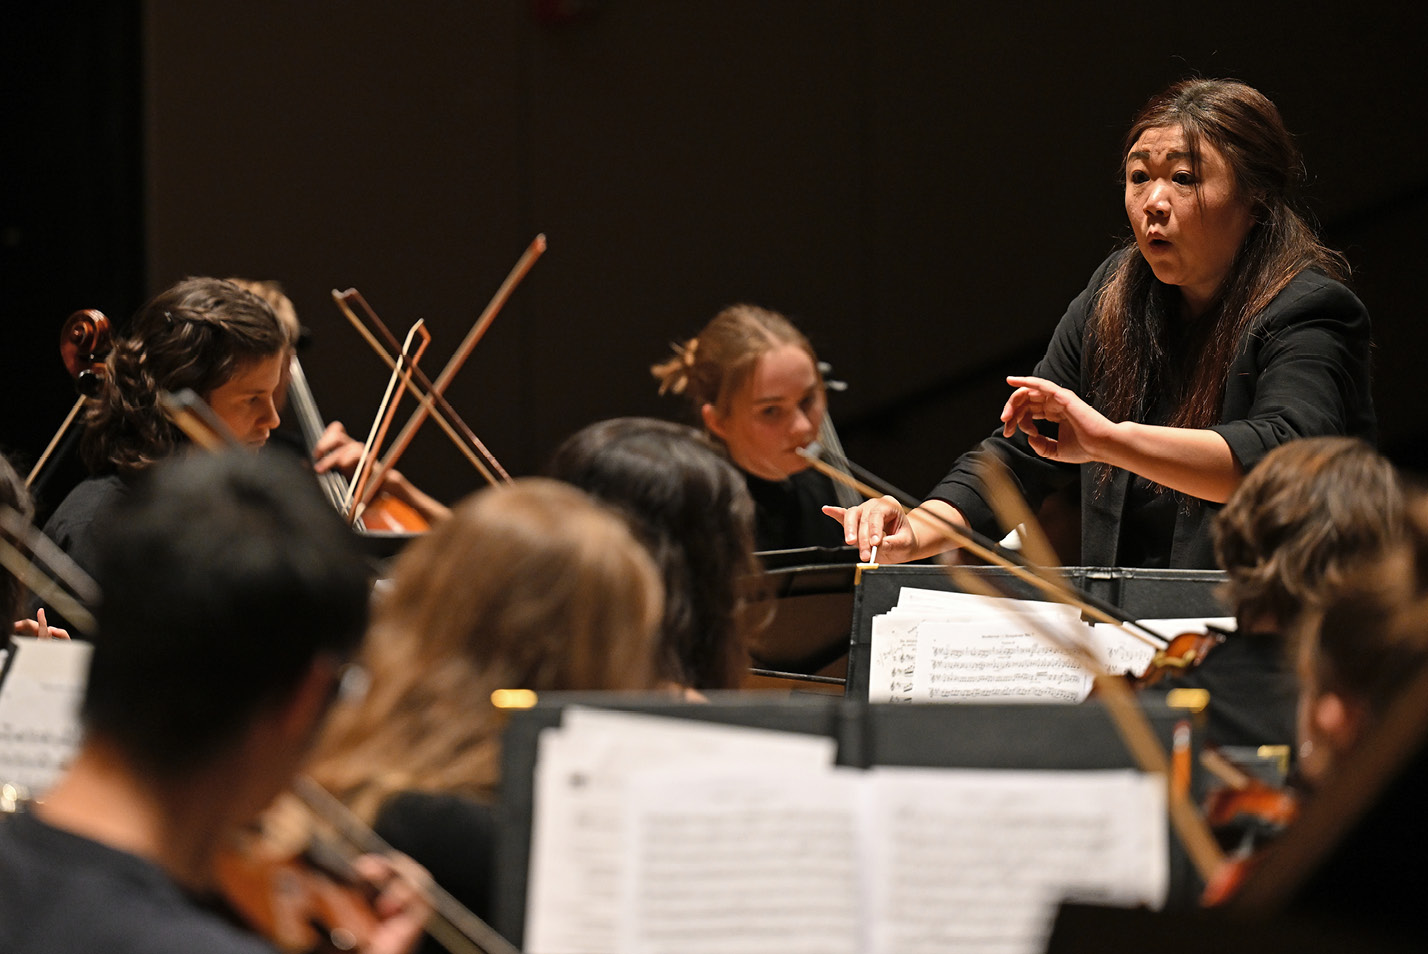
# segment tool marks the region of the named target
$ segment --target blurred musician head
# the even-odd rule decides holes
[[[1376,560],[1361,566],[1325,605],[1319,621],[1310,620],[1298,637],[1295,652],[1301,683],[1301,769],[1310,781],[1322,781],[1342,758],[1358,745],[1428,661],[1428,498],[1416,494],[1406,506],[1406,539],[1401,539]]]
[[[650,369],[660,383],[660,390],[687,396],[707,431],[723,442],[731,459],[740,469],[767,480],[780,481],[809,467],[809,462],[795,452],[816,438],[826,410],[825,391],[816,356],[807,338],[781,314],[746,303],[724,309],[694,338],[675,348],[675,357]]]
[[[361,660],[372,682],[362,702],[338,708],[322,740],[311,774],[370,821],[390,796],[406,791],[443,792],[487,800],[498,783],[501,718],[490,697],[497,690],[643,690],[655,687],[656,630],[662,607],[660,579],[648,555],[619,518],[576,489],[552,480],[530,478],[478,492],[456,507],[450,517],[404,550],[382,595]]]
[[[105,595],[97,616],[103,639],[96,648],[81,715],[90,738],[158,778],[186,774],[228,750],[253,719],[288,697],[307,680],[332,688],[338,670],[357,646],[366,624],[368,572],[349,535],[308,477],[295,463],[230,452],[179,458],[158,468],[104,519],[97,579]]]
[[[736,688],[749,664],[741,622],[741,586],[758,570],[752,554],[753,505],[743,479],[700,433],[686,426],[647,418],[617,418],[590,425],[570,437],[556,450],[546,473],[575,485],[623,513],[652,554],[663,575],[666,594],[659,675],[673,685],[699,690]]]
[[[1218,515],[1214,530],[1217,560],[1228,575],[1227,596],[1243,632],[1285,633],[1303,611],[1320,608],[1356,569],[1373,558],[1402,533],[1404,502],[1399,479],[1392,465],[1364,441],[1345,437],[1318,437],[1289,442],[1272,451],[1245,478]]]
[[[88,413],[81,451],[91,473],[132,475],[171,453],[180,442],[179,433],[157,404],[158,391],[190,389],[204,399],[242,444],[261,446],[279,421],[274,402],[286,362],[289,337],[269,305],[259,297],[227,281],[203,277],[185,279],[155,297],[139,310],[122,336],[118,337],[106,362],[106,382]]]
[[[346,530],[298,464],[232,451],[172,458],[149,469],[104,521],[97,579],[105,594],[97,614],[104,637],[95,647],[81,710],[84,738],[71,766],[31,812],[0,819],[0,939],[7,950],[259,950],[257,939],[188,899],[210,886],[218,856],[291,779],[342,684],[341,675],[365,628],[369,589],[367,567]],[[416,912],[404,913],[403,948],[419,930]]]

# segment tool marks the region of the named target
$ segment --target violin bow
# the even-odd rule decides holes
[[[480,451],[503,482],[510,482],[509,475],[485,446],[454,412],[445,398],[446,389],[504,305],[547,247],[545,236],[539,233],[522,254],[434,383],[417,368],[415,376],[423,394],[421,400],[385,456],[377,466],[375,480],[379,483],[382,475],[396,463],[409,445],[416,431],[438,405],[458,422],[469,442]],[[355,317],[346,306],[345,299],[349,294],[361,300],[353,289],[345,293],[333,293],[339,305],[352,321]],[[379,321],[374,321],[391,348],[393,341],[391,335]],[[478,467],[490,484],[495,485],[496,481],[486,469]],[[361,328],[364,337],[377,349],[376,341]],[[383,348],[378,352],[389,364],[393,363]],[[367,309],[371,318],[377,317]]]
[[[446,389],[516,289],[546,249],[547,245],[545,234],[537,234],[519,258],[425,396],[406,423],[382,464],[383,471],[393,466],[409,444],[416,431],[433,410],[432,394],[444,396]],[[492,456],[491,463],[506,482],[510,481],[509,476]]]
[[[345,512],[349,522],[355,524],[361,519],[365,505],[362,501],[370,499],[364,494],[371,474],[370,463],[380,450],[395,411],[410,382],[412,372],[417,366],[431,340],[431,336],[424,326],[424,322],[419,320],[410,329],[400,351],[401,361],[399,367],[394,367],[347,491]],[[419,336],[420,341],[413,354],[413,339]]]
[[[1226,862],[1205,821],[1184,791],[1171,784],[1170,759],[1156,737],[1125,678],[1109,674],[1099,660],[1077,640],[1049,632],[1043,621],[1032,620],[1028,614],[1025,619],[1030,630],[1068,654],[1094,676],[1111,719],[1131,755],[1144,772],[1162,775],[1167,781],[1167,809],[1172,827],[1201,878],[1207,882]],[[1148,643],[1145,637],[1129,629],[1118,610],[1108,613],[1103,602],[1076,591],[1050,568],[1038,567],[1036,573],[1030,565],[1011,558],[1004,549],[972,530],[962,528],[933,514],[955,537],[963,547],[1062,602],[1078,608],[1087,615],[1120,628]],[[891,496],[905,509],[910,496],[882,482],[886,492],[829,465],[807,450],[800,452],[817,469],[834,480],[852,486],[868,498]],[[955,568],[947,567],[949,574],[960,583]]]
[[[83,362],[91,365],[101,360],[111,347],[109,319],[97,309],[82,309],[71,314],[62,327],[60,339],[61,359],[74,378],[80,395],[25,479],[25,488],[30,488],[47,463],[86,401],[98,393],[98,380],[92,369],[77,367]]]
[[[426,931],[452,954],[520,954],[519,950],[480,918],[434,882],[414,882],[398,868],[397,872],[432,908],[433,914],[426,926]],[[352,846],[364,853],[392,856],[398,853],[339,800],[309,776],[299,775],[293,781],[291,790],[315,818],[327,824]]]
[[[332,297],[343,315],[388,367],[394,370],[405,365],[397,341],[354,287],[341,292],[332,289]],[[497,484],[497,480],[480,456],[486,456],[494,463],[494,458],[479,440],[443,395],[435,395],[436,421],[456,447],[491,485]],[[416,383],[412,389],[431,396],[431,381],[419,367],[411,367],[410,371]],[[376,328],[388,344],[381,344],[369,328],[368,323]],[[353,308],[354,303],[362,312],[365,318],[359,316]]]
[[[81,634],[93,638],[97,631],[97,623],[89,607],[99,603],[100,592],[96,583],[72,559],[14,508],[0,503],[0,564],[33,592],[63,614]]]
[[[86,395],[80,395],[28,474],[25,480],[25,487],[30,488],[47,463],[59,443],[88,399]]]

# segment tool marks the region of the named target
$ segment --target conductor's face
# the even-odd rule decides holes
[[[213,391],[207,399],[214,412],[242,444],[253,447],[262,446],[267,440],[271,429],[277,426],[280,420],[275,405],[275,395],[281,385],[283,368],[286,362],[286,351],[243,364],[228,380]]]
[[[1160,281],[1180,287],[1191,316],[1200,314],[1210,302],[1230,270],[1237,253],[1254,222],[1247,201],[1239,194],[1231,168],[1217,147],[1201,139],[1198,171],[1194,166],[1183,132],[1177,125],[1147,129],[1132,147],[1126,159],[1125,205],[1140,251]]]

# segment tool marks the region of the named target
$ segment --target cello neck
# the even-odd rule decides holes
[[[288,388],[288,404],[298,425],[305,446],[310,456],[324,430],[323,421],[297,355],[290,356],[290,380]],[[329,471],[317,476],[324,493],[339,512],[345,512],[347,497],[345,483],[340,473]]]

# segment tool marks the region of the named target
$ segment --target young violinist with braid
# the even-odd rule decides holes
[[[82,706],[83,742],[69,770],[32,810],[0,817],[0,951],[42,954],[93,951],[162,954],[274,954],[268,942],[207,908],[218,860],[233,839],[291,780],[338,691],[345,664],[363,636],[369,591],[366,562],[307,474],[296,463],[231,451],[174,458],[148,468],[105,518],[105,533],[95,541],[95,576],[105,595],[96,612],[104,639],[97,641]],[[405,874],[422,875],[409,861],[363,856],[354,866],[373,886],[370,931],[357,947],[368,954],[401,954],[413,946],[429,912]]]
[[[75,487],[53,512],[43,531],[84,570],[93,571],[99,542],[95,522],[127,496],[136,477],[189,443],[159,405],[159,392],[190,389],[205,401],[241,444],[254,450],[264,445],[279,419],[275,403],[291,341],[267,302],[230,282],[197,276],[179,282],[141,306],[105,360],[100,392],[87,408],[80,450],[90,476]],[[46,608],[52,620],[63,626],[53,608]]]
[[[1209,529],[1216,509],[1269,451],[1296,438],[1339,434],[1372,439],[1376,423],[1370,388],[1370,324],[1365,306],[1342,283],[1348,272],[1343,257],[1321,245],[1294,198],[1305,172],[1297,149],[1274,104],[1250,86],[1231,80],[1192,78],[1154,96],[1134,120],[1122,154],[1124,205],[1133,236],[1100,267],[1061,319],[1045,356],[1029,376],[1008,377],[1012,389],[993,435],[960,460],[921,506],[906,514],[888,497],[849,509],[827,508],[866,560],[876,545],[879,561],[896,563],[932,555],[956,546],[946,522],[994,533],[994,514],[977,474],[979,456],[994,455],[1006,462],[1032,507],[1080,478],[1082,565],[1214,568]]]

